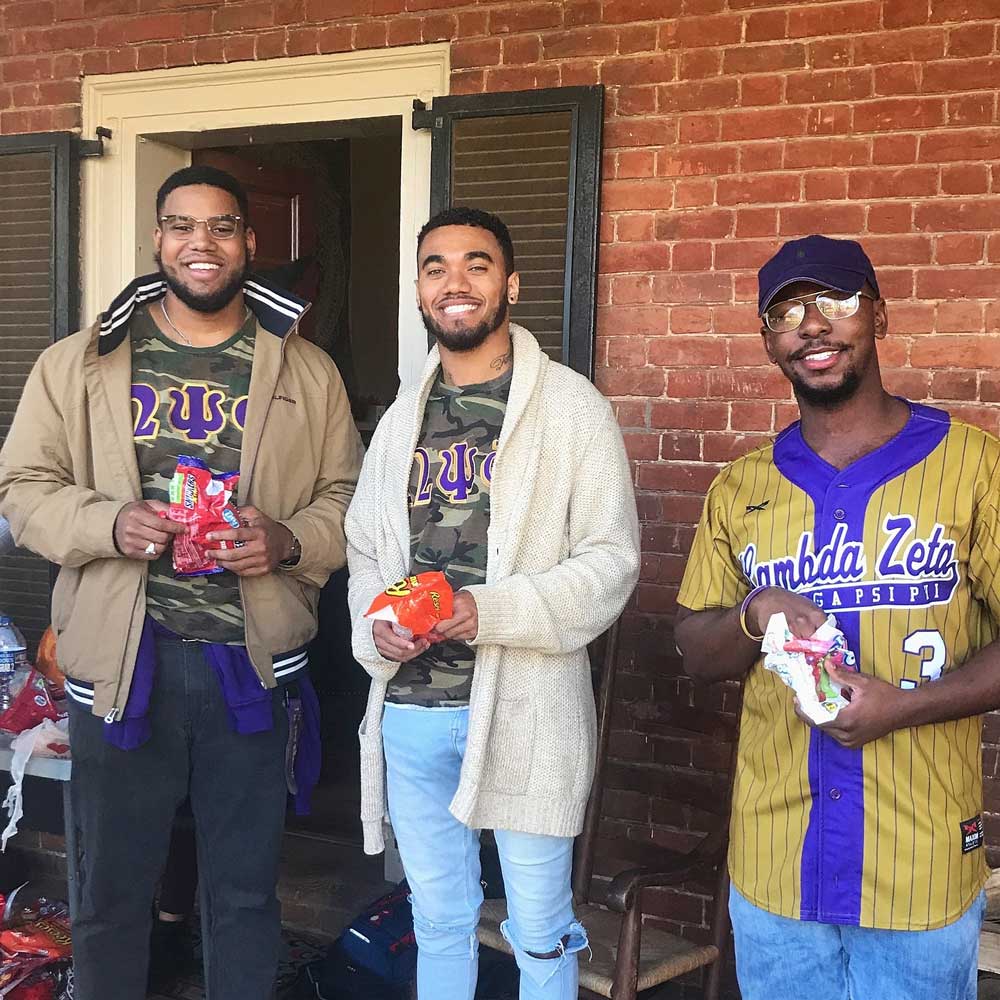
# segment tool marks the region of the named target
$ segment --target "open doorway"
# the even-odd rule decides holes
[[[226,142],[213,133],[200,133],[190,162],[217,166],[236,176],[248,191],[250,223],[258,236],[254,270],[313,303],[300,326],[300,333],[330,354],[344,378],[356,422],[367,444],[378,418],[397,393],[399,248],[400,118],[329,124],[330,137],[296,139],[286,128],[278,141]],[[356,733],[364,712],[369,678],[352,657],[345,570],[335,574],[321,595],[319,632],[310,649],[311,676],[321,703],[323,763],[310,817],[289,816],[288,829],[308,837],[352,846],[361,844],[360,783]]]

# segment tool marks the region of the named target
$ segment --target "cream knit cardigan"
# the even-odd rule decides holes
[[[450,811],[468,827],[512,830],[571,837],[580,831],[594,770],[595,711],[586,646],[617,618],[633,590],[639,570],[639,535],[634,494],[622,438],[610,405],[585,378],[548,358],[528,331],[511,323],[514,354],[513,376],[492,478],[486,584],[467,587],[477,603],[479,622],[466,754]],[[362,816],[366,854],[383,850],[382,823],[386,806],[381,724],[386,685],[399,667],[377,654],[369,621],[362,617],[375,595],[410,571],[410,528],[407,504],[408,483],[426,400],[440,364],[436,347],[430,353],[419,384],[402,392],[376,429],[346,520],[354,655],[373,678],[360,732]]]

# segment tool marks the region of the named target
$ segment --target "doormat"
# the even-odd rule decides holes
[[[330,943],[317,937],[311,937],[283,928],[282,933],[282,948],[276,983],[276,1000],[284,1000],[294,994],[294,989],[304,966],[325,954]],[[195,946],[194,959],[194,968],[179,976],[168,992],[149,994],[147,1000],[205,1000],[205,990],[202,969],[202,959],[200,929],[196,921],[192,931]]]

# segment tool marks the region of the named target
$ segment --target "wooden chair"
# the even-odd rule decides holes
[[[645,705],[643,715],[653,714],[657,723],[730,745],[728,773],[706,783],[684,778],[681,771],[672,787],[657,788],[657,797],[676,801],[678,811],[692,809],[713,814],[710,831],[684,852],[651,846],[648,866],[627,868],[610,879],[593,877],[612,717],[620,622],[615,624],[606,635],[598,699],[598,737],[596,770],[583,828],[575,844],[573,886],[576,914],[587,930],[593,958],[581,952],[580,973],[581,996],[635,1000],[637,993],[702,968],[705,1000],[718,1000],[721,968],[729,941],[727,852],[729,819],[737,724],[718,713]],[[695,882],[704,887],[706,879],[713,888],[712,944],[700,944],[642,922],[644,890]],[[498,928],[507,915],[504,899],[484,902],[478,933],[482,945],[510,954],[511,949]],[[706,801],[706,787],[715,789]]]

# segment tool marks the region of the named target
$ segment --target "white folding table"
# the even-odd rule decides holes
[[[71,919],[76,916],[78,900],[78,887],[76,867],[76,832],[72,808],[70,790],[71,759],[64,759],[32,756],[25,767],[25,775],[57,781],[62,784],[63,809],[64,819],[68,897]],[[0,733],[0,770],[9,772],[13,754],[10,745],[13,738],[8,734]],[[0,813],[0,823],[3,823],[4,815]]]

